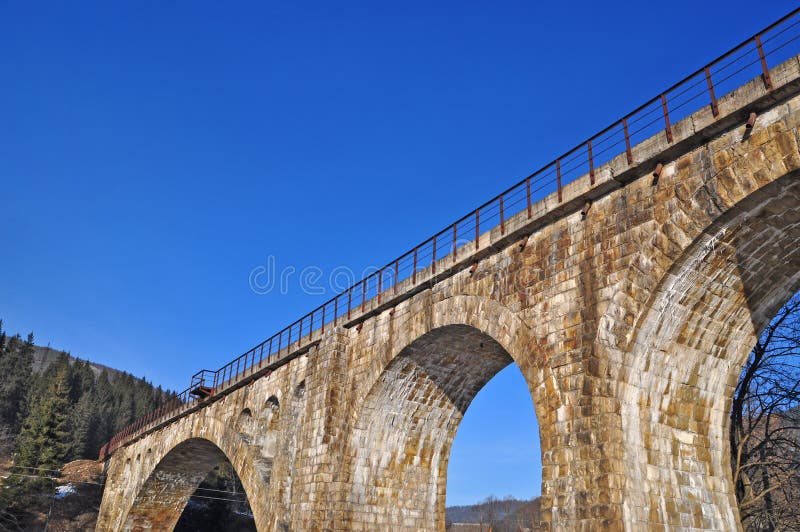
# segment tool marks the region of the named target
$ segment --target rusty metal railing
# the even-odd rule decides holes
[[[326,302],[279,332],[215,371],[204,370],[195,375],[191,386],[157,409],[132,423],[111,439],[101,450],[101,459],[138,436],[190,410],[201,407],[204,401],[282,363],[331,326],[350,321],[354,315],[365,311],[368,301],[397,296],[399,284],[410,280],[413,286],[421,272],[436,274],[437,265],[441,268],[449,256],[455,264],[459,250],[468,245],[478,251],[481,233],[498,227],[504,235],[509,218],[524,213],[531,219],[533,203],[553,193],[561,203],[565,184],[587,177],[594,186],[598,168],[624,153],[629,167],[634,165],[633,146],[661,133],[672,144],[674,124],[707,106],[715,119],[720,115],[718,94],[725,94],[760,75],[767,91],[774,89],[768,64],[775,65],[797,54],[800,35],[800,7],[661,93],[590,138],[576,146],[455,222]]]

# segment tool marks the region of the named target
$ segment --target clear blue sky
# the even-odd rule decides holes
[[[794,1],[675,1],[667,2],[232,2],[1,2],[0,9],[0,315],[9,331],[35,332],[37,341],[134,373],[166,387],[182,389],[196,368],[216,368],[331,296],[305,294],[291,278],[288,293],[256,294],[248,284],[249,273],[273,255],[279,268],[317,266],[327,275],[338,265],[360,270],[389,260],[795,7]],[[451,472],[450,503],[465,503],[489,494],[529,496],[538,491],[538,452],[518,452],[519,441],[529,441],[532,408],[514,371],[503,372],[479,396],[458,434]],[[491,455],[514,466],[487,466],[492,482],[476,476]]]

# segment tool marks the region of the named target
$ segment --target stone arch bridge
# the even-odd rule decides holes
[[[797,125],[800,121],[800,62],[794,56],[770,68],[756,59],[757,76],[718,99],[711,89],[694,113],[676,117],[659,96],[654,107],[665,116],[655,133],[635,144],[623,120],[625,151],[596,165],[588,142],[589,171],[562,185],[562,159],[550,166],[558,180],[552,192],[531,202],[530,179],[519,188],[530,203],[515,211],[499,199],[499,222],[479,228],[489,203],[469,219],[476,227],[463,239],[463,223],[444,232],[425,244],[413,252],[413,274],[379,278],[374,293],[364,284],[315,311],[309,320],[264,344],[194,387],[195,400],[185,396],[122,433],[104,451],[108,474],[97,530],[171,530],[197,485],[220,460],[229,460],[244,485],[259,530],[443,530],[447,464],[456,428],[471,400],[487,381],[510,362],[517,362],[528,384],[541,432],[543,530],[686,528],[728,530],[740,528],[731,477],[727,428],[731,398],[740,370],[760,331],[800,285],[800,162]]]

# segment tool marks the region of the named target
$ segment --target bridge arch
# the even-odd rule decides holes
[[[704,228],[682,252],[660,280],[634,330],[624,358],[621,400],[628,472],[624,510],[628,523],[652,523],[652,514],[658,514],[666,525],[734,530],[740,526],[731,475],[730,450],[728,435],[732,397],[743,366],[763,328],[800,287],[800,181],[795,171],[769,182],[748,183],[745,175],[738,176],[739,187],[730,186],[726,192],[734,197],[733,204]]]
[[[174,424],[159,445],[153,446],[145,439],[118,450],[119,459],[112,462],[108,475],[109,479],[124,479],[108,485],[109,498],[104,497],[98,529],[109,530],[172,530],[178,521],[191,495],[212,469],[225,461],[229,462],[241,482],[249,501],[262,501],[251,506],[257,528],[267,530],[274,526],[274,504],[262,502],[272,500],[269,473],[274,457],[275,445],[263,450],[264,438],[243,438],[239,429],[205,409],[194,419],[184,418]],[[248,415],[241,404],[230,403],[222,406],[228,411],[220,414],[223,418],[237,420],[237,415],[246,414],[240,419],[255,425],[254,419],[262,413],[259,409]],[[278,436],[272,434],[270,442]],[[115,470],[121,468],[122,476]]]
[[[181,442],[174,447],[157,463],[140,488],[129,510],[122,523],[122,530],[140,530],[144,529],[171,530],[175,527],[190,498],[198,486],[217,465],[228,460],[224,452],[208,439],[198,438],[191,438]]]
[[[552,379],[527,326],[512,312],[498,302],[477,296],[458,295],[433,303],[428,323],[408,323],[409,330],[398,333],[398,337],[411,339],[406,343],[393,343],[386,363],[354,415],[350,432],[347,470],[352,479],[344,496],[345,522],[347,526],[400,527],[411,530],[435,529],[444,527],[446,478],[450,450],[459,424],[469,404],[488,381],[509,364],[516,362],[526,379],[540,423],[550,420],[544,407],[545,380]],[[542,439],[543,464],[548,460]]]

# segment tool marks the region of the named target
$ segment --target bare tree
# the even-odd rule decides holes
[[[734,485],[743,525],[747,530],[792,530],[800,521],[800,505],[796,504],[800,496],[800,294],[797,294],[783,307],[762,334],[750,355],[738,382],[732,406],[730,437]]]
[[[540,527],[541,515],[541,497],[534,497],[524,505],[523,510],[524,519],[523,528],[528,528],[535,530]]]
[[[486,498],[484,503],[486,511],[486,521],[488,525],[488,530],[492,531],[496,528],[498,513],[498,505],[499,501],[496,496],[491,495]]]

